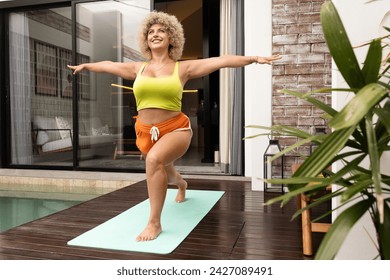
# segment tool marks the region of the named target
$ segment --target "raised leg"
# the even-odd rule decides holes
[[[171,163],[165,167],[168,178],[168,185],[173,185],[178,187],[178,192],[175,201],[179,203],[184,202],[187,187],[187,183],[182,177],[179,172],[175,169],[173,163]]]
[[[164,135],[152,148],[147,155],[145,160],[146,166],[146,173],[149,199],[150,201],[150,213],[148,222],[145,228],[136,239],[138,241],[147,241],[155,239],[162,232],[161,215],[166,195],[168,180],[169,179],[173,180],[172,177],[179,178],[176,176],[172,176],[173,162],[182,156],[187,150],[189,146],[191,138],[191,131],[176,131]],[[168,172],[171,177],[168,179]]]

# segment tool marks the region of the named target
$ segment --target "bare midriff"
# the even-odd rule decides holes
[[[140,110],[138,113],[138,118],[142,123],[149,124],[157,124],[178,116],[181,112],[179,111],[171,111],[163,109],[153,108],[147,108]]]

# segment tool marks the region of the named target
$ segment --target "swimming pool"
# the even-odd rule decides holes
[[[46,216],[63,210],[98,196],[97,194],[83,194],[61,193],[25,192],[27,191],[14,191],[0,190],[0,233],[12,228],[23,224]]]

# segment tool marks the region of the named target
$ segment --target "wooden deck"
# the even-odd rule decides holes
[[[251,191],[249,182],[192,179],[188,181],[190,189],[213,190],[222,190],[226,192],[222,198],[181,244],[170,254],[166,255],[72,247],[67,245],[68,241],[94,227],[117,215],[147,198],[146,185],[144,181],[99,197],[60,212],[9,230],[0,235],[0,259],[54,259],[77,260],[87,259],[91,260],[102,259],[118,260],[123,259],[152,260],[165,259],[208,259],[212,260],[237,259],[294,260],[310,259],[302,254],[301,228],[299,219],[291,221],[291,216],[296,209],[295,200],[282,208],[277,204],[269,206],[262,206],[263,201],[271,198],[275,194]],[[314,246],[317,247],[323,235],[317,232],[314,236]]]

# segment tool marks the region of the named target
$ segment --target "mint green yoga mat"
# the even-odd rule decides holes
[[[187,190],[186,195],[186,201],[182,203],[176,203],[174,200],[177,193],[177,189],[168,189],[161,220],[163,228],[163,232],[154,240],[146,242],[137,242],[135,240],[139,233],[145,228],[149,214],[149,199],[140,203],[100,225],[69,241],[67,245],[95,248],[118,250],[164,254],[169,254],[175,249],[207,214],[223,195],[224,191]]]

